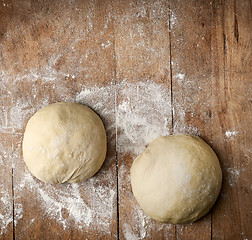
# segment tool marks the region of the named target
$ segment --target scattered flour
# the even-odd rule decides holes
[[[31,108],[28,102],[23,102],[19,99],[11,109],[10,112],[10,125],[16,128],[17,129],[22,129],[23,127],[23,125],[26,115],[31,112],[30,111]]]
[[[171,125],[171,115],[170,94],[165,84],[157,84],[150,81],[148,82],[129,83],[125,80],[117,84],[113,83],[106,87],[99,87],[95,86],[85,88],[76,96],[75,101],[89,105],[102,116],[110,121],[109,129],[117,129],[117,152],[125,154],[129,152],[134,154],[138,154],[144,150],[146,145],[147,145],[156,138],[160,136],[169,134],[169,128]],[[112,104],[116,109],[112,108]]]
[[[184,80],[185,76],[185,74],[179,73],[174,76],[175,79]]]
[[[12,223],[13,219],[12,212],[12,197],[8,194],[6,189],[2,188],[4,187],[0,185],[0,195],[1,193],[0,202],[1,206],[0,215],[0,235],[4,233],[10,223]]]
[[[129,224],[125,223],[123,225],[123,234],[125,239],[128,240],[138,240],[139,238],[133,231],[131,226]]]
[[[1,179],[0,184],[0,236],[5,232],[9,224],[12,223],[13,219],[12,197],[11,184],[11,180],[10,178],[7,182],[5,179]],[[4,176],[6,172],[10,171],[10,167],[6,163],[10,156],[9,150],[9,146],[5,146],[4,141],[3,142],[1,138],[0,140],[0,176]],[[6,185],[3,184],[5,183]]]
[[[239,133],[237,131],[233,131],[229,130],[225,132],[225,135],[226,137],[231,139]]]
[[[171,123],[171,113],[170,94],[169,90],[165,84],[157,84],[150,81],[144,82],[130,83],[125,80],[116,84],[113,80],[108,86],[101,87],[95,86],[83,86],[81,91],[77,92],[75,96],[63,100],[74,101],[88,105],[96,111],[102,118],[105,124],[109,140],[109,144],[114,145],[116,140],[117,151],[122,154],[130,152],[135,156],[144,150],[145,146],[157,137],[168,134]],[[40,202],[41,214],[56,220],[65,228],[72,226],[73,221],[76,228],[81,229],[89,226],[96,226],[97,230],[108,232],[110,231],[112,215],[116,210],[115,180],[113,176],[112,170],[100,172],[103,179],[109,179],[109,185],[103,184],[99,177],[94,177],[82,184],[71,184],[58,187],[48,184],[44,184],[32,177],[28,171],[17,173],[17,181],[20,183],[14,187],[15,200],[15,225],[21,219],[25,211],[22,206],[19,200],[24,198],[22,194],[28,191],[35,198],[35,202]],[[26,121],[35,111],[49,103],[48,97],[46,95],[44,100],[40,102],[41,106],[33,106],[33,100],[20,98],[12,107],[9,111],[12,119],[8,122],[7,126],[15,131],[12,133],[18,135],[15,129],[22,129]],[[147,234],[146,227],[150,223],[145,218],[142,211],[139,209],[134,217],[139,220],[139,234],[138,238],[143,239]],[[3,231],[7,228],[8,224],[12,222],[12,202],[7,199],[9,203],[6,207],[7,221],[1,223]],[[14,159],[13,162],[14,171],[18,171],[18,166],[22,157],[19,152],[21,147],[21,135],[19,135],[20,141],[18,148],[13,154]],[[62,81],[54,90],[60,93],[62,88],[67,88]],[[182,107],[177,109],[180,113],[180,117],[179,121],[183,123],[184,111]],[[34,81],[33,77],[27,77],[27,81]],[[81,193],[83,188],[85,192],[85,200]],[[113,158],[110,157],[105,161],[112,162]],[[31,218],[36,220],[36,215]],[[47,76],[44,81],[48,82]],[[1,130],[5,129],[4,125]],[[182,125],[186,128],[186,124]],[[53,80],[51,83],[54,86]]]
[[[227,173],[227,176],[226,177],[230,186],[234,186],[237,182],[237,181],[241,176],[242,172],[243,172],[246,170],[242,167],[230,167],[225,169]]]
[[[192,125],[187,125],[185,121],[186,111],[184,108],[178,105],[177,104],[176,108],[173,108],[173,115],[176,116],[176,120],[174,124],[174,133],[188,133],[196,135],[200,135],[200,132],[197,127],[196,127]]]
[[[170,17],[171,15],[170,20],[170,28],[172,29],[175,25],[177,22],[177,17],[173,11],[170,11]]]
[[[74,227],[81,229],[84,227],[88,227],[91,223],[101,230],[105,231],[109,231],[112,217],[115,198],[115,192],[112,186],[94,186],[95,181],[88,181],[82,184],[69,184],[63,185],[58,188],[52,185],[43,183],[34,179],[28,171],[26,170],[20,184],[14,188],[17,196],[16,201],[18,202],[24,189],[28,190],[38,200],[40,200],[41,204],[42,214],[48,216],[53,219],[55,219],[62,224],[64,228],[70,227],[73,220],[75,222]],[[85,189],[86,196],[90,199],[86,200],[81,196],[81,188]],[[15,205],[15,210],[16,208],[17,202]]]
[[[135,224],[130,225],[126,223],[123,224],[122,232],[125,239],[129,240],[140,239],[151,239],[151,232],[148,230],[155,228],[156,233],[160,232],[161,230],[164,234],[166,232],[168,236],[173,226],[171,225],[173,224],[161,224],[161,223],[157,225],[151,218],[144,213],[138,205],[136,205],[131,211],[130,216],[132,217],[132,221],[131,222]]]
[[[0,215],[0,235],[4,233],[7,228],[9,224],[13,222],[13,214],[12,197],[8,191],[9,190],[4,189],[3,190],[1,185],[0,187],[0,202],[1,206]],[[22,219],[23,215],[23,209],[21,204],[16,204],[15,207],[14,212],[15,216],[15,220],[14,224],[16,225],[18,220]]]
[[[134,84],[123,82],[118,86],[118,103],[116,111],[116,125],[118,129],[118,133],[117,148],[118,152],[125,153],[130,152],[134,154],[138,154],[142,152],[149,143],[158,137],[169,134],[169,128],[171,125],[171,116],[170,93],[165,85],[152,83],[151,82]]]

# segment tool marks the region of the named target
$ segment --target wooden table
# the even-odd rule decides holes
[[[252,49],[252,9],[250,0],[204,1],[182,1],[169,0],[145,1],[71,0],[41,1],[1,0],[0,5],[0,167],[0,239],[7,239],[195,239],[252,239],[251,158],[252,133],[251,129],[252,105],[251,57]],[[180,225],[161,224],[147,217],[137,204],[131,191],[129,170],[134,159],[157,136],[183,132],[199,135],[212,146],[219,157],[223,173],[223,183],[221,193],[215,206],[204,218],[192,224]],[[98,113],[104,121],[108,137],[108,153],[105,163],[95,176],[83,183],[56,185],[44,184],[30,175],[23,161],[21,148],[23,134],[27,121],[37,110],[50,103],[60,101],[75,101],[88,105]]]

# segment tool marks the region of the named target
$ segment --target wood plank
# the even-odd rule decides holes
[[[12,133],[6,133],[7,129],[0,128],[0,172],[1,176],[0,187],[0,239],[12,239],[13,233],[13,204],[12,199],[13,201],[12,194],[12,163],[11,159],[12,147]]]
[[[2,70],[1,65],[1,57],[0,59],[0,66],[1,70],[0,75],[0,177],[1,175],[0,182],[0,239],[12,239],[13,235],[13,202],[12,179],[12,145],[13,147],[12,138],[12,129],[9,124],[10,115],[9,111],[11,104],[11,94],[8,90],[8,84],[3,84],[1,74]],[[0,57],[2,49],[0,45]]]
[[[16,222],[15,233],[16,239],[115,239],[117,235],[115,138],[115,118],[114,91],[110,91],[111,80],[114,76],[113,21],[108,1],[77,1],[73,4],[65,1],[45,1],[41,2],[19,1],[12,2],[13,17],[1,41],[2,51],[2,79],[7,84],[12,95],[9,124],[14,130],[13,140],[14,184],[14,217]],[[32,114],[45,105],[57,101],[77,101],[88,105],[101,115],[107,129],[109,145],[107,159],[99,172],[92,179],[80,184],[70,184],[56,185],[44,184],[31,176],[24,164],[21,151],[22,137],[25,125]]]
[[[211,97],[212,76],[211,53],[212,9],[209,1],[187,1],[186,3],[181,1],[171,1],[170,5],[171,11],[171,51],[172,71],[173,119],[173,133],[186,133],[198,135],[208,143],[211,143]],[[203,218],[192,224],[176,225],[176,239],[211,239],[211,213]]]
[[[10,115],[9,112],[9,108],[11,105],[11,96],[8,90],[8,84],[4,84],[2,78],[3,71],[2,60],[2,55],[3,47],[0,43],[0,174],[1,178],[0,183],[0,239],[12,239],[13,235],[13,201],[12,194],[13,196],[12,187],[12,128],[8,125]],[[11,7],[6,8],[5,4],[9,4],[9,1],[0,4],[0,39],[4,36],[11,18],[12,11]]]
[[[215,28],[213,33],[215,54],[213,54],[214,74],[213,90],[216,97],[214,102],[215,112],[213,116],[213,143],[217,152],[220,157],[223,170],[223,183],[221,195],[212,217],[212,239],[250,239],[252,235],[251,214],[252,207],[251,184],[252,177],[251,152],[252,134],[250,125],[252,112],[251,103],[251,94],[252,90],[251,81],[251,67],[252,51],[251,42],[252,36],[251,31],[252,14],[251,1],[225,1],[222,5],[216,2],[214,6],[215,22]]]
[[[174,228],[172,225],[159,223],[151,219],[141,210],[133,196],[130,183],[130,168],[135,157],[145,149],[145,146],[157,137],[168,134],[171,127],[170,84],[170,72],[169,11],[167,1],[160,0],[158,1],[118,1],[117,4],[118,15],[116,16],[115,31],[115,45],[116,57],[117,107],[116,111],[117,125],[118,188],[119,198],[119,239],[174,239]]]

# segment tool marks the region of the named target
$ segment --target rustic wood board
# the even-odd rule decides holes
[[[251,129],[252,103],[251,96],[252,10],[251,1],[175,1],[171,0],[143,1],[138,0],[127,1],[119,0],[67,1],[63,0],[51,1],[19,1],[2,0],[0,4],[0,172],[0,239],[221,239],[252,239],[251,154],[252,134]],[[221,193],[215,206],[205,217],[193,224],[179,225],[161,224],[147,217],[137,204],[131,192],[129,173],[134,158],[157,136],[180,132],[192,133],[200,136],[213,147],[219,157],[223,171],[223,184]],[[60,101],[76,101],[91,107],[100,115],[105,124],[108,137],[108,152],[106,160],[100,171],[92,178],[81,184],[50,185],[42,183],[30,175],[22,159],[22,138],[27,121],[37,110],[50,103]]]

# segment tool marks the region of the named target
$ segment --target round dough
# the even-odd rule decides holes
[[[218,159],[211,147],[198,137],[185,134],[177,134],[179,135],[166,136],[158,138],[151,143],[142,154],[135,159],[131,168],[131,182],[133,193],[137,201],[146,214],[158,221],[171,223],[175,224],[192,222],[197,220],[206,214],[214,204],[217,198],[221,188],[222,177],[222,173]]]
[[[86,106],[76,103],[61,103],[51,104],[35,113],[28,122],[25,130],[23,142],[23,155],[25,163],[32,174],[42,181],[52,183],[61,183],[68,182],[75,183],[83,181],[94,175],[102,165],[105,159],[106,153],[106,133],[102,121],[96,113]]]

